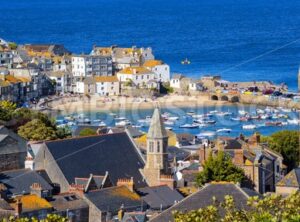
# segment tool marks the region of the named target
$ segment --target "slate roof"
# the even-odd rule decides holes
[[[85,197],[95,205],[100,211],[105,212],[111,212],[112,214],[116,214],[120,209],[122,206],[125,211],[134,211],[140,209],[143,203],[144,208],[145,206],[140,197],[136,193],[132,192],[125,186],[114,186],[116,187],[112,187],[90,192],[85,194]]]
[[[165,185],[160,186],[147,187],[143,188],[137,190],[138,193],[141,197],[149,206],[152,210],[157,210],[166,209],[170,207],[183,199],[183,197],[178,191],[174,190],[173,190],[166,185]]]
[[[145,222],[146,220],[146,213],[144,212],[125,212],[125,213],[121,221],[122,222]]]
[[[146,184],[140,171],[144,166],[144,161],[138,150],[131,141],[129,137],[126,133],[119,133],[117,134],[109,134],[60,140],[45,142],[45,144],[55,160],[58,159],[57,164],[60,169],[69,183],[70,184],[74,183],[75,176],[84,178],[89,177],[90,174],[97,175],[103,175],[107,172],[109,173],[112,183],[116,185],[118,179],[130,179],[132,176],[136,187],[144,187]]]
[[[165,128],[162,117],[161,118],[160,112],[158,108],[156,108],[153,113],[153,114],[150,125],[147,136],[147,138],[157,138],[159,139],[168,137]]]
[[[2,183],[6,186],[7,190],[7,195],[13,195],[22,194],[26,193],[26,194],[30,193],[30,186],[34,183],[39,183],[42,187],[42,189],[47,190],[52,190],[52,188],[46,181],[43,177],[42,177],[36,172],[29,169],[21,169],[19,170],[15,170],[5,171],[0,173],[0,183]]]
[[[276,186],[291,187],[293,187],[300,188],[300,168],[296,168],[291,171],[283,178],[278,182]]]
[[[27,148],[26,141],[21,137],[10,130],[3,126],[0,126],[0,154],[20,153],[25,153],[27,152]]]
[[[195,210],[211,205],[213,202],[212,198],[215,197],[219,202],[224,200],[224,196],[229,195],[233,196],[234,200],[235,200],[236,206],[242,209],[247,207],[247,200],[249,197],[249,195],[236,185],[231,183],[219,183],[215,184],[209,184],[205,185],[202,189],[184,199],[180,202],[172,207],[164,211],[160,214],[152,219],[151,222],[165,222],[174,221],[173,219],[172,212],[176,210],[181,211],[188,211]]]
[[[49,201],[50,203],[56,211],[62,211],[78,209],[87,208],[89,207],[87,203],[81,198],[78,196],[74,194],[59,194],[61,195],[57,195],[53,196],[51,200]]]

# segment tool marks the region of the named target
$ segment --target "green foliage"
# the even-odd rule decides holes
[[[46,125],[42,120],[38,119],[33,119],[33,120],[20,127],[19,128],[18,133],[19,135],[27,140],[35,141],[46,140],[50,140],[57,139],[57,135],[55,130],[53,127],[49,126]]]
[[[79,136],[90,136],[95,135],[98,133],[96,131],[90,128],[85,128],[81,130],[79,134]]]
[[[164,94],[166,94],[164,93],[170,94],[174,92],[174,90],[170,85],[169,83],[165,83],[161,85],[160,92]]]
[[[298,192],[293,194],[292,194],[286,198],[275,194],[269,195],[261,199],[257,197],[253,197],[249,198],[248,202],[248,206],[247,210],[238,208],[240,207],[235,204],[233,197],[229,196],[225,196],[224,201],[220,203],[213,201],[213,204],[204,208],[199,209],[188,212],[181,212],[177,211],[173,212],[175,222],[192,222],[196,221],[201,222],[215,222],[219,221],[224,222],[300,222],[300,193]]]
[[[9,42],[8,44],[10,49],[13,50],[17,49],[17,45],[18,46],[15,42]]]
[[[262,142],[266,142],[272,150],[276,151],[282,155],[284,159],[284,165],[285,163],[288,167],[288,171],[292,170],[292,169],[298,165],[299,161],[299,133],[296,131],[283,130],[285,131],[279,131],[275,133],[268,137],[262,137]]]
[[[11,120],[12,118],[12,114],[15,110],[16,108],[16,104],[9,101],[3,100],[1,101],[0,102],[0,120],[7,121]]]
[[[132,87],[134,84],[132,80],[131,79],[127,79],[125,83],[123,84],[127,87]]]
[[[63,126],[65,127],[57,127],[56,133],[58,138],[60,139],[64,139],[65,138],[70,137],[72,136],[72,132],[70,128],[67,126]]]
[[[48,214],[46,218],[42,220],[39,220],[33,217],[31,218],[19,218],[19,219],[12,216],[7,220],[5,219],[1,219],[0,221],[3,222],[67,222],[68,220],[68,219],[63,217],[59,215],[53,214]]]
[[[205,184],[206,183],[213,181],[222,181],[233,182],[237,183],[238,182],[240,183],[246,178],[243,170],[233,164],[231,158],[223,152],[222,151],[218,152],[217,156],[213,157],[211,153],[209,157],[203,167],[203,171],[200,172],[197,176],[196,181],[199,186],[201,186]]]

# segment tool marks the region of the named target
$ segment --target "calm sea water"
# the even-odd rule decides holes
[[[300,56],[300,0],[283,1],[275,0],[190,0],[186,1],[176,0],[83,0],[29,0],[25,1],[15,0],[0,0],[0,13],[1,17],[0,30],[0,37],[20,43],[61,43],[75,53],[90,52],[93,44],[108,46],[115,44],[122,46],[151,46],[157,58],[162,59],[171,65],[171,72],[181,72],[193,77],[198,77],[206,73],[220,74],[227,80],[272,80],[277,83],[286,82],[291,89],[295,90],[297,85],[297,74]],[[180,61],[187,57],[193,62],[188,66],[181,65]]]
[[[299,130],[298,125],[270,126],[265,126],[265,122],[275,122],[273,121],[287,122],[287,118],[282,118],[270,120],[252,120],[248,122],[233,121],[231,118],[240,116],[239,110],[243,110],[255,116],[256,110],[259,107],[253,106],[236,105],[231,106],[208,107],[188,108],[162,108],[161,113],[167,112],[172,116],[180,117],[173,125],[166,125],[166,127],[171,127],[175,133],[190,133],[196,135],[207,132],[215,132],[220,129],[231,129],[230,133],[225,132],[216,134],[215,136],[219,135],[228,136],[239,136],[241,132],[248,137],[257,131],[264,135],[269,135],[280,130]],[[233,114],[229,116],[219,116],[215,115],[211,117],[211,120],[216,120],[215,124],[203,127],[191,129],[180,128],[181,125],[186,124],[193,124],[193,118],[186,113],[192,111],[196,114],[203,114],[211,112],[209,111],[230,112]],[[140,109],[142,110],[116,110],[112,112],[120,117],[124,117],[129,120],[130,120],[132,124],[143,126],[139,129],[142,131],[147,132],[150,124],[140,123],[139,120],[144,119],[148,116],[152,117],[153,111],[152,109],[146,110]],[[75,117],[79,115],[84,115],[85,118],[89,118],[92,122],[92,125],[98,125],[98,122],[93,122],[95,120],[102,120],[108,126],[115,126],[116,121],[110,113],[99,110],[98,112],[94,111],[82,113],[65,113],[55,116],[58,120],[63,120],[65,116],[71,115]],[[288,119],[295,119],[300,115],[295,112],[283,113],[288,116]],[[241,127],[244,125],[248,125],[253,124],[257,126],[257,128],[252,130],[245,130]]]

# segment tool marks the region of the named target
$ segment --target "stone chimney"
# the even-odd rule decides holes
[[[234,154],[233,163],[240,166],[244,164],[244,159],[243,150],[241,149],[236,149],[235,151],[234,149]]]
[[[16,208],[15,209],[17,217],[19,218],[22,212],[22,206],[21,197],[17,198],[16,204]]]
[[[75,193],[82,197],[84,193],[85,188],[84,185],[78,184],[71,184],[69,190],[70,193]]]
[[[31,194],[35,194],[37,196],[41,198],[43,197],[42,194],[43,192],[41,184],[37,183],[33,183],[30,188],[30,192]]]
[[[201,164],[205,164],[204,163],[206,160],[206,149],[205,145],[201,145],[199,149],[199,161]]]
[[[118,179],[117,184],[117,186],[121,186],[125,185],[129,190],[133,192],[134,190],[134,181],[132,176],[130,179]]]

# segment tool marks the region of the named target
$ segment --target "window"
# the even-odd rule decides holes
[[[149,152],[153,152],[154,150],[153,151],[154,147],[154,143],[153,142],[149,142]]]
[[[158,140],[157,145],[157,152],[160,153],[161,151],[160,142]]]

